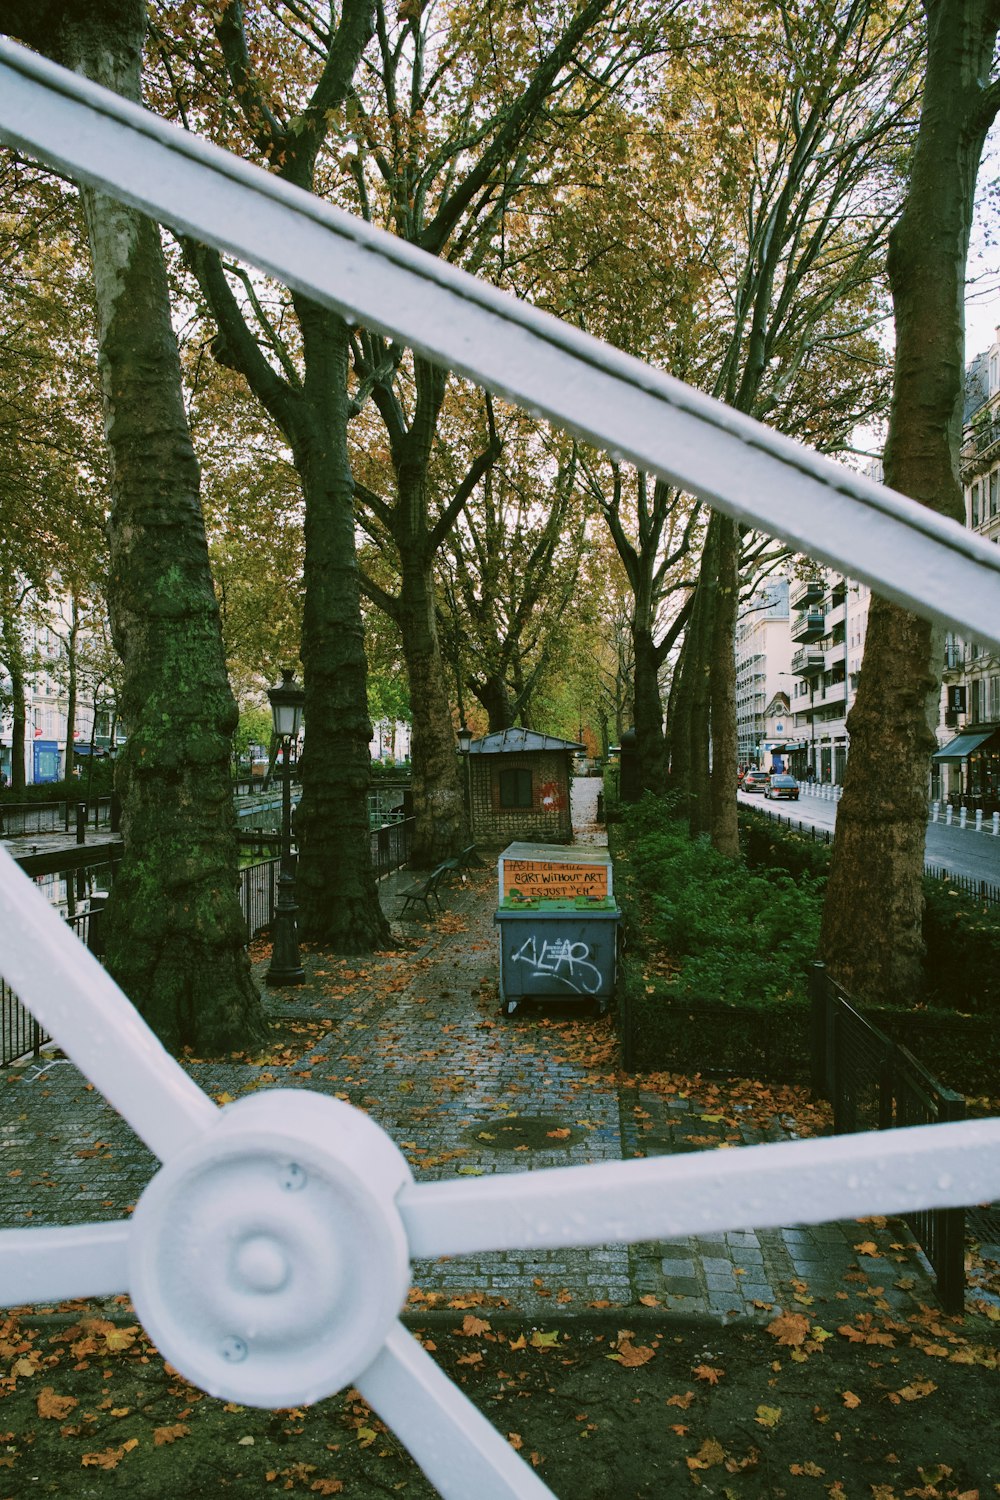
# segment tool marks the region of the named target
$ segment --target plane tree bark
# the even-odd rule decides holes
[[[121,709],[130,733],[115,776],[122,799],[123,856],[106,913],[106,960],[118,980],[169,1048],[215,1053],[251,1045],[266,1033],[245,947],[246,928],[237,896],[237,852],[228,759],[238,712],[228,682],[199,499],[199,473],[185,417],[177,346],[171,323],[166,270],[157,226],[127,206],[86,188],[83,192],[95,282],[106,433],[112,460],[109,604],[115,643],[125,665]],[[71,0],[50,4],[16,0],[3,13],[6,28],[50,56],[133,99],[138,97],[146,11],[140,0]]]
[[[1000,107],[1000,85],[994,63],[1000,16],[999,0],[925,0],[926,60],[921,112],[904,209],[890,236],[889,269],[896,328],[893,398],[884,461],[885,480],[890,486],[959,521],[965,516],[958,464],[963,415],[965,274],[977,174],[986,135]],[[858,999],[912,1005],[922,989],[922,879],[927,810],[927,767],[936,740],[930,723],[939,685],[940,635],[929,623],[882,599],[873,598],[857,695],[847,722],[851,741],[824,910],[820,949],[834,976]]]
[[[297,822],[299,924],[304,937],[342,951],[366,951],[385,943],[389,934],[372,867],[367,810],[372,730],[367,707],[367,676],[354,525],[354,489],[347,449],[347,429],[352,407],[348,392],[349,331],[344,319],[295,292],[289,298],[297,337],[286,336],[272,317],[252,278],[207,247],[185,242],[184,252],[218,331],[212,350],[220,363],[238,371],[288,442],[305,499],[302,644],[306,733],[301,763],[302,797]],[[235,0],[216,18],[215,31],[232,101],[241,114],[250,153],[257,154],[284,179],[311,192],[319,186],[320,157],[337,111],[342,107],[372,28],[372,0],[345,0],[338,26],[314,35],[320,65],[305,103],[297,110],[279,105],[271,95],[272,75],[251,57],[243,0]]]

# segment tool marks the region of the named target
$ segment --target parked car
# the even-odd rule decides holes
[[[768,772],[760,770],[749,770],[742,780],[742,791],[749,792],[766,791],[771,779]]]
[[[799,784],[793,776],[786,774],[774,774],[769,779],[769,783],[765,789],[765,796],[772,799],[783,798],[798,800],[799,796]]]

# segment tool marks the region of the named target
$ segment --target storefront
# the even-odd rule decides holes
[[[1000,810],[1000,728],[985,727],[956,736],[933,755],[934,769],[946,772],[940,782],[940,796],[954,803],[962,802],[987,814]]]

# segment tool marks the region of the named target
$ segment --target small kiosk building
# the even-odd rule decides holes
[[[582,744],[524,729],[507,729],[471,742],[469,754],[469,799],[473,835],[480,843],[518,841],[569,843],[573,838],[570,799],[572,755],[585,748]]]

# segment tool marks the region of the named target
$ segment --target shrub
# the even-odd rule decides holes
[[[629,847],[633,887],[639,892],[648,940],[666,951],[678,969],[668,988],[679,999],[697,998],[733,1002],[804,998],[807,965],[815,953],[819,927],[820,899],[818,884],[806,876],[797,883],[781,870],[748,870],[744,864],[723,858],[705,839],[690,839],[686,824],[672,815],[670,807],[649,797],[626,815],[623,838]]]

